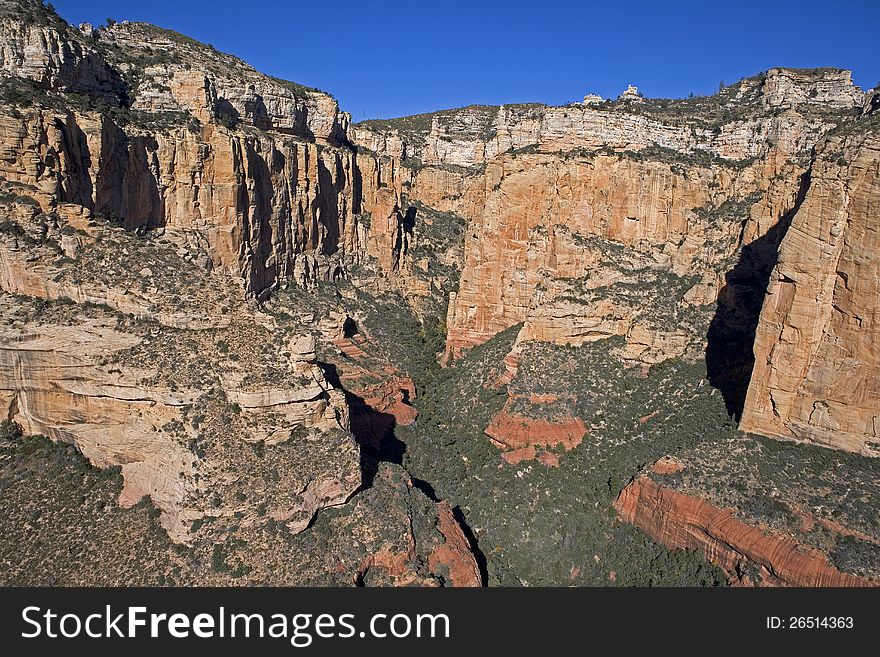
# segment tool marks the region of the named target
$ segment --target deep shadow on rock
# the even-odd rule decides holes
[[[720,291],[715,312],[707,334],[706,365],[709,382],[721,392],[729,414],[738,421],[741,417],[754,364],[753,346],[761,310],[771,274],[777,262],[779,247],[805,196],[809,183],[809,172],[805,172],[801,178],[799,191],[794,206],[765,234],[743,247],[738,262],[725,276],[725,284]]]
[[[406,445],[395,436],[396,418],[391,414],[378,411],[367,404],[363,398],[343,387],[335,364],[321,363],[322,368],[329,383],[344,392],[350,415],[351,431],[361,450],[362,489],[369,488],[372,484],[380,463],[387,462],[402,465]]]

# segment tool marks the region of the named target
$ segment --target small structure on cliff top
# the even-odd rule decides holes
[[[622,92],[617,100],[628,101],[633,101],[642,102],[644,99],[636,86],[632,85],[628,85],[627,89]]]
[[[603,102],[604,99],[600,96],[596,94],[591,93],[583,96],[583,104],[589,106],[593,106],[598,105]]]

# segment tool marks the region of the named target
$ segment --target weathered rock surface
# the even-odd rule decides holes
[[[410,483],[401,467],[383,464],[372,486],[345,505],[320,515],[308,531],[292,534],[279,522],[251,523],[220,517],[205,521],[186,547],[172,544],[146,502],[124,509],[115,503],[123,484],[117,472],[92,468],[74,448],[37,438],[0,441],[0,468],[5,482],[0,508],[6,522],[0,548],[3,585],[51,585],[111,586],[126,585],[303,586],[410,585],[481,586],[482,578],[467,541],[445,504],[435,504]]]
[[[825,132],[854,114],[866,96],[853,85],[848,72],[829,69],[806,71],[776,69],[744,81],[709,99],[610,103],[599,107],[579,105],[554,108],[540,106],[478,107],[355,125],[352,134],[361,148],[388,158],[386,184],[395,194],[441,210],[454,212],[469,220],[459,287],[449,299],[447,361],[515,323],[526,321],[523,339],[544,339],[573,344],[614,335],[629,335],[625,358],[647,364],[686,353],[681,331],[662,330],[637,316],[633,308],[571,295],[569,279],[582,279],[593,289],[624,279],[611,261],[598,273],[595,268],[615,245],[623,245],[628,259],[641,258],[644,271],[696,277],[686,289],[674,293],[680,309],[715,304],[740,251],[758,240],[777,241],[783,232],[775,230],[795,206],[811,150]],[[725,293],[752,286],[761,294],[763,284],[736,280]],[[591,249],[596,238],[607,242]]]
[[[9,181],[37,188],[34,196],[47,207],[51,200],[76,204],[110,218],[129,230],[161,229],[198,232],[204,240],[207,266],[244,278],[250,294],[258,294],[283,279],[308,285],[317,280],[332,280],[341,274],[346,262],[337,255],[339,251],[357,257],[357,237],[351,211],[357,195],[353,188],[353,154],[345,149],[319,145],[279,134],[233,132],[222,126],[207,123],[193,132],[183,126],[149,132],[122,128],[110,120],[90,111],[83,114],[37,109],[3,113],[0,122],[4,158],[0,173]]]
[[[237,472],[236,461],[246,460],[250,441],[264,443],[276,467],[289,469],[284,488],[263,499],[265,515],[287,523],[293,532],[303,530],[319,508],[344,503],[361,484],[359,452],[348,432],[348,410],[341,392],[330,387],[317,364],[293,359],[288,367],[289,384],[280,379],[273,385],[250,388],[232,372],[219,376],[220,390],[210,391],[211,379],[199,377],[189,386],[160,360],[149,363],[149,353],[161,346],[163,330],[174,340],[174,331],[158,325],[118,327],[118,318],[98,309],[91,318],[78,317],[73,307],[62,308],[57,322],[30,316],[10,296],[4,295],[4,312],[12,323],[0,329],[0,397],[4,402],[4,416],[30,434],[43,434],[60,441],[75,444],[92,463],[100,467],[121,466],[125,483],[118,501],[128,507],[147,495],[162,512],[162,523],[174,540],[184,542],[194,519],[253,512],[252,504],[226,504],[214,497],[233,480],[236,488],[259,474]],[[223,413],[227,413],[224,430],[241,443],[212,450],[204,431],[214,423],[224,424]],[[222,332],[219,339],[228,341],[238,332],[235,325]],[[294,460],[289,447],[275,447],[292,440],[297,443]],[[250,427],[247,438],[235,435],[243,426]],[[285,452],[273,460],[273,451]]]
[[[741,423],[742,430],[814,443],[880,457],[880,323],[877,301],[880,296],[880,246],[876,210],[880,202],[880,140],[875,131],[833,137],[823,144],[811,169],[809,188],[783,241],[761,313],[754,346],[755,362]]]
[[[346,392],[350,409],[352,431],[359,443],[381,451],[384,442],[391,438],[395,427],[409,425],[415,420],[417,412],[411,404],[416,398],[415,385],[411,378],[402,373],[387,359],[382,357],[376,342],[366,330],[360,329],[354,335],[347,335],[345,325],[356,325],[353,319],[342,313],[334,313],[320,324],[319,329],[324,337],[337,353],[328,358],[332,363],[340,384]]]
[[[125,92],[126,86],[121,76],[104,59],[87,37],[81,34],[52,12],[48,11],[40,1],[4,0],[0,5],[0,69],[4,74],[30,80],[43,88],[96,95],[117,101]]]
[[[831,107],[846,109],[860,107],[865,95],[853,86],[850,72],[834,69],[804,71],[776,68],[724,90],[725,98],[753,109],[753,116],[734,116],[717,130],[710,122],[721,117],[710,110],[704,123],[679,115],[671,121],[672,112],[645,113],[637,107],[621,112],[614,103],[598,108],[577,104],[561,107],[548,107],[540,105],[477,106],[385,121],[369,121],[353,126],[354,141],[370,150],[404,159],[414,159],[426,165],[469,167],[485,164],[506,151],[537,147],[542,152],[562,152],[582,148],[591,150],[608,146],[616,150],[635,150],[655,145],[683,152],[704,150],[725,158],[736,160],[765,155],[767,148],[766,137],[779,132],[780,126],[795,127],[785,135],[778,135],[791,151],[808,149],[824,128],[792,115],[769,121],[759,115],[769,108],[789,109],[796,106]],[[706,109],[697,98],[688,108],[694,117],[705,113]]]
[[[680,406],[711,393],[683,372],[705,358],[709,380],[748,430],[877,456],[876,225],[878,147],[873,126],[878,93],[862,94],[846,71],[774,69],[705,98],[657,101],[628,90],[618,99],[565,106],[472,107],[352,126],[332,96],[261,74],[239,60],[176,33],[138,22],[75,30],[37,0],[0,0],[0,373],[3,432],[41,433],[77,448],[93,465],[121,468],[120,501],[144,528],[145,495],[160,511],[160,523],[192,561],[157,551],[180,581],[228,583],[250,573],[253,583],[480,585],[484,576],[458,512],[401,468],[407,447],[393,430],[418,426],[415,386],[443,376],[430,356],[439,349],[448,365],[511,326],[523,325],[469,380],[482,382],[466,403],[425,404],[429,448],[473,439],[480,445],[436,470],[476,469],[497,505],[510,475],[532,488],[521,507],[567,490],[564,477],[574,469],[593,483],[555,506],[593,503],[657,454],[660,423],[694,441]],[[851,585],[878,579],[866,551],[877,545],[873,524],[863,517],[870,484],[849,517],[838,519],[809,498],[788,505],[803,523],[822,528],[807,540],[727,511],[727,496],[657,483],[651,476],[679,476],[669,469],[642,475],[622,492],[617,510],[667,546],[700,548],[734,577],[749,563],[766,583]],[[565,573],[573,582],[587,569],[566,524],[547,532],[535,524],[534,546],[567,552],[532,581]],[[526,553],[505,538],[497,572],[512,582],[505,551]],[[506,518],[485,517],[480,531],[505,533]],[[638,383],[656,371],[661,393]],[[827,498],[840,485],[824,481],[814,487]],[[858,574],[831,564],[843,563],[864,562]],[[793,479],[806,482],[814,471],[805,466]],[[603,564],[593,575],[616,580]],[[693,466],[707,473],[718,457]]]
[[[568,409],[575,404],[571,399],[561,400],[555,395],[537,395],[519,396],[511,395],[503,407],[492,419],[485,431],[493,443],[505,452],[504,456],[508,462],[515,462],[524,458],[534,458],[537,454],[536,448],[557,447],[568,451],[576,447],[588,432],[582,418],[574,416]],[[548,456],[552,461],[556,457]]]
[[[708,559],[723,568],[733,583],[750,585],[755,583],[745,572],[758,568],[761,584],[805,587],[828,586],[880,586],[880,580],[873,580],[841,572],[830,563],[826,554],[797,542],[789,537],[750,525],[737,518],[735,510],[720,509],[703,499],[684,494],[656,483],[643,473],[622,490],[614,505],[621,520],[636,525],[656,540],[672,548],[700,549]],[[652,465],[652,471],[661,475],[675,475],[684,465],[667,458]]]

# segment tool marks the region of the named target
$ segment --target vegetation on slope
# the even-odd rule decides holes
[[[532,344],[522,358],[519,373],[512,386],[517,390],[538,393],[564,391],[577,395],[577,412],[591,428],[582,444],[560,457],[559,467],[547,467],[535,462],[506,465],[483,432],[508,395],[505,389],[493,386],[502,357],[508,352],[519,327],[512,327],[467,354],[460,362],[437,377],[416,404],[421,414],[415,425],[397,431],[407,446],[403,461],[415,477],[431,481],[438,496],[459,504],[487,559],[490,584],[503,585],[717,585],[726,582],[723,574],[694,552],[670,552],[631,527],[618,523],[611,505],[618,492],[641,467],[674,449],[707,439],[705,426],[722,435],[735,432],[720,402],[702,382],[701,366],[672,362],[655,368],[646,379],[624,368],[607,355],[609,344],[599,343],[576,349]],[[661,414],[656,421],[641,423],[639,418],[659,409]]]

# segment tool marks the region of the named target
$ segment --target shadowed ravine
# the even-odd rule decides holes
[[[809,188],[810,177],[809,170],[802,175],[794,206],[780,218],[778,222],[763,235],[743,247],[736,264],[725,276],[725,284],[719,292],[715,313],[709,326],[705,359],[708,381],[722,393],[729,415],[738,421],[741,417],[755,361],[753,350],[755,338],[765,294],[773,270],[777,263],[779,247]]]
[[[0,0],[0,517],[0,573],[13,584],[228,586],[693,586],[880,582],[880,401],[877,337],[880,90],[861,90],[843,68],[769,68],[703,97],[650,99],[631,87],[608,100],[471,106],[356,123],[329,93],[263,74],[239,59],[174,31],[134,20],[74,27],[38,0]]]

